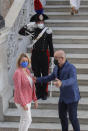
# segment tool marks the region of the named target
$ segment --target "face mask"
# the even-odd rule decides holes
[[[43,29],[44,28],[44,24],[37,24],[38,28]]]
[[[24,68],[26,68],[28,66],[28,62],[26,60],[24,63],[23,61],[20,65]]]
[[[54,59],[54,64],[57,65],[58,65],[58,60]]]

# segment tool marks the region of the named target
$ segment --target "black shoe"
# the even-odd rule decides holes
[[[37,96],[37,99],[41,99],[41,96]]]
[[[47,100],[47,96],[43,96],[42,99],[43,100]]]
[[[74,15],[74,12],[71,11],[71,15]]]

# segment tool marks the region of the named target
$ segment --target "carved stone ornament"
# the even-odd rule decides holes
[[[0,14],[0,29],[5,26],[5,22],[2,16]]]

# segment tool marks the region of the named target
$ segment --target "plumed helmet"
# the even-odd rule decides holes
[[[34,22],[43,21],[48,19],[48,16],[44,14],[36,14],[31,17],[30,22]]]
[[[41,0],[34,0],[34,9],[36,13],[37,14],[35,14],[31,17],[30,22],[34,22],[43,21],[48,19],[48,16],[47,15],[43,13],[43,7],[41,2],[39,1]]]
[[[41,2],[39,1],[41,0],[34,0],[34,8],[36,13],[38,14],[42,14],[43,12],[43,7]]]

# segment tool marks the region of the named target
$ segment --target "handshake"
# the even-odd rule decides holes
[[[62,83],[62,81],[56,78],[54,82],[52,83],[57,87],[61,87]],[[34,76],[33,79],[35,84],[37,81],[37,77]]]
[[[36,83],[37,79],[38,78],[34,76],[33,78],[34,82],[35,83]]]

